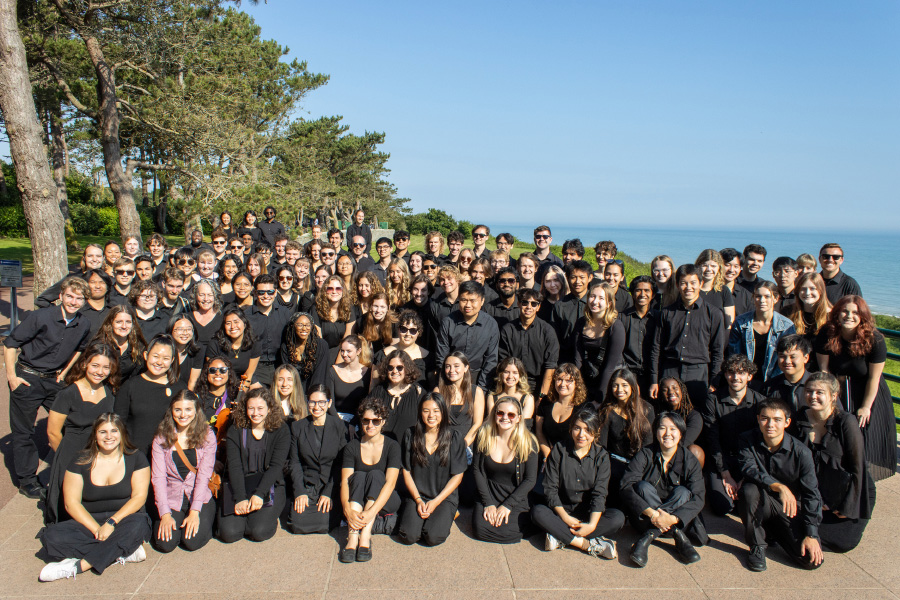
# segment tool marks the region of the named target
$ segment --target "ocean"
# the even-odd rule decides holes
[[[587,248],[602,240],[611,240],[617,244],[618,250],[642,262],[649,262],[655,255],[668,254],[676,265],[692,263],[703,249],[732,247],[740,251],[749,243],[762,244],[767,250],[767,257],[762,276],[771,280],[771,263],[779,256],[795,257],[806,252],[817,258],[821,245],[837,241],[843,247],[845,257],[842,269],[857,280],[872,312],[900,316],[900,269],[890,250],[900,251],[900,233],[886,232],[859,232],[767,230],[660,228],[604,227],[580,227],[548,224],[552,231],[554,245],[560,245],[567,239],[579,238]],[[490,224],[492,235],[509,231],[517,240],[532,242],[534,225]]]

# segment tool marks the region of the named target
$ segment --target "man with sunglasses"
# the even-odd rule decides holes
[[[376,251],[379,256],[379,260],[374,265],[372,270],[384,287],[387,281],[387,269],[392,258],[391,249],[392,251],[392,243],[389,237],[381,237],[376,242]]]
[[[509,357],[515,357],[523,362],[531,389],[541,396],[548,394],[559,357],[559,344],[553,328],[537,316],[541,302],[540,293],[532,289],[518,290],[518,304],[520,309],[518,319],[509,322],[501,328],[498,352],[498,361],[502,361]]]
[[[330,274],[335,274],[335,264],[338,255],[336,250],[331,243],[323,243],[320,249],[320,258],[323,264],[328,270]]]
[[[347,240],[353,240],[358,236],[362,237],[365,244],[363,254],[367,255],[371,252],[372,233],[370,227],[364,223],[365,218],[365,214],[361,207],[353,213],[353,223],[347,227]],[[350,252],[353,252],[352,247]]]
[[[397,230],[393,236],[393,240],[395,249],[393,253],[393,257],[403,259],[409,265],[410,255],[408,251],[410,240],[410,235],[408,231],[402,230]]]
[[[228,237],[224,230],[220,226],[211,233],[211,241],[212,249],[215,255],[216,261],[221,261],[228,252]]]
[[[228,245],[229,249],[229,253],[233,255],[243,265],[245,261],[244,252],[244,245],[242,241],[237,238],[233,238]]]
[[[827,243],[820,248],[819,259],[822,268],[821,275],[825,283],[827,299],[834,305],[841,297],[848,295],[857,295],[862,296],[861,289],[856,280],[840,270],[844,259],[844,253],[840,245],[836,243]]]
[[[254,282],[254,303],[243,310],[250,324],[253,333],[260,345],[261,353],[254,379],[266,386],[271,384],[274,376],[275,362],[281,345],[283,333],[292,315],[292,311],[281,307],[275,302],[276,288],[276,281],[273,275],[266,274],[260,274]]]
[[[356,265],[358,273],[370,271],[374,271],[375,267],[375,262],[368,254],[368,244],[363,236],[357,235],[351,238],[350,250],[350,254]]]
[[[486,243],[490,235],[490,230],[488,226],[481,224],[474,226],[472,237],[474,247],[473,248],[476,258],[478,258],[485,254],[486,250]]]
[[[109,291],[108,302],[109,306],[121,305],[128,304],[128,296],[130,292],[132,283],[135,277],[136,271],[134,263],[131,259],[123,257],[114,262],[114,287]]]
[[[498,327],[501,331],[506,324],[519,319],[520,311],[516,296],[518,289],[518,280],[514,269],[507,267],[497,272],[494,279],[498,296],[487,303],[485,311],[496,320]]]
[[[535,248],[534,255],[538,258],[539,262],[536,276],[536,281],[540,282],[546,269],[550,265],[556,265],[563,269],[565,266],[561,258],[557,256],[550,251],[550,246],[552,242],[552,236],[550,228],[545,225],[541,225],[534,229],[534,240]]]
[[[423,267],[422,272],[426,277],[432,287],[437,287],[437,279],[440,267],[438,259],[432,255],[426,254],[423,260]]]
[[[261,241],[267,242],[271,248],[274,246],[277,236],[285,234],[285,229],[283,224],[275,220],[276,214],[276,209],[271,205],[264,208],[264,220],[257,223],[261,233]]]

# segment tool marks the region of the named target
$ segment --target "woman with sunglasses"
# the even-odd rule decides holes
[[[391,345],[393,338],[393,331],[397,318],[394,312],[390,310],[388,296],[383,292],[378,292],[371,296],[368,311],[353,323],[351,333],[361,336],[368,342],[373,353],[379,353],[386,347]]]
[[[217,357],[209,361],[208,365],[203,370],[203,374],[197,386],[197,393],[201,400],[203,413],[208,417],[208,422],[216,433],[220,446],[224,446],[224,437],[227,431],[227,426],[230,422],[230,414],[241,390],[243,384],[237,377],[231,367],[230,363],[226,357]]]
[[[435,546],[444,542],[449,535],[459,502],[458,488],[467,469],[466,450],[463,438],[449,426],[449,412],[446,402],[440,394],[430,393],[423,396],[417,403],[415,425],[406,431],[402,443],[403,478],[409,496],[402,501],[398,533],[403,543],[412,544],[420,541],[427,546]]]
[[[160,310],[159,305],[163,293],[159,285],[149,280],[138,280],[132,285],[132,289],[129,295],[129,304],[135,311],[135,323],[139,328],[145,340],[164,333],[171,314],[167,311]]]
[[[237,307],[232,306],[225,309],[222,316],[222,325],[207,347],[206,352],[206,362],[217,356],[227,356],[237,377],[252,382],[262,352],[261,345],[257,339],[243,310]]]
[[[186,550],[193,551],[203,547],[212,537],[216,511],[216,505],[209,484],[215,466],[217,446],[215,434],[208,424],[198,395],[188,390],[182,390],[172,401],[158,429],[151,448],[151,481],[159,519],[153,522],[153,545],[159,552],[168,553],[180,545]]]
[[[340,276],[332,275],[326,278],[316,295],[316,311],[313,315],[314,323],[318,328],[320,336],[327,342],[330,348],[337,348],[346,335],[349,335],[352,324],[359,316],[357,308],[351,304],[351,297]]]
[[[625,345],[625,327],[619,318],[615,300],[616,288],[607,283],[595,283],[590,286],[583,314],[575,324],[576,337],[575,344],[575,364],[581,371],[589,400],[598,405],[603,401],[603,396],[613,372],[623,361],[623,352]]]
[[[275,270],[276,286],[276,301],[279,307],[289,310],[292,313],[297,312],[300,300],[301,294],[294,286],[295,278],[295,269],[287,265],[281,265]]]
[[[211,280],[202,280],[194,286],[191,292],[191,310],[188,315],[192,322],[196,335],[196,341],[204,347],[209,345],[214,336],[221,328],[223,320],[222,315],[222,299],[217,284]]]
[[[127,305],[112,306],[93,341],[104,343],[115,351],[117,356],[117,368],[121,381],[126,381],[139,371],[142,366],[142,355],[146,345],[145,339],[136,323],[136,315],[133,308]]]
[[[570,436],[571,424],[575,414],[587,399],[587,393],[580,371],[571,363],[563,363],[557,367],[553,376],[553,381],[547,397],[537,407],[535,418],[535,432],[540,444],[540,451],[545,459],[549,456],[554,446],[559,443],[567,440]]]
[[[468,280],[470,278],[469,273],[469,269],[477,257],[475,256],[474,251],[468,248],[463,248],[459,255],[458,268],[464,280]]]
[[[416,424],[416,412],[419,400],[425,392],[416,382],[419,375],[416,367],[409,355],[402,351],[396,351],[378,363],[378,385],[374,386],[370,395],[381,400],[390,412],[383,432],[397,441],[401,441],[409,428]]]
[[[395,341],[376,354],[372,364],[380,364],[387,357],[397,350],[405,352],[413,362],[418,372],[417,383],[426,390],[426,381],[433,368],[429,352],[418,344],[418,340],[423,331],[423,321],[415,311],[404,309],[397,318],[397,337]],[[373,374],[372,383],[373,388],[378,382],[379,374],[376,370]]]
[[[396,525],[396,513],[400,506],[400,498],[395,488],[402,464],[400,444],[382,433],[389,412],[379,399],[368,397],[359,404],[358,413],[362,436],[348,443],[343,452],[341,475],[341,503],[348,526],[348,540],[338,559],[344,563],[369,561],[372,557],[372,534],[384,533],[391,535]]]
[[[230,255],[234,257],[236,261],[240,262],[240,267],[243,268],[246,258],[245,248],[244,244],[240,238],[232,238],[229,242],[228,247]]]
[[[535,405],[535,400],[530,388],[524,364],[518,357],[508,357],[501,361],[497,368],[494,391],[488,394],[486,401],[486,413],[490,415],[495,404],[500,398],[507,396],[515,398],[523,406],[523,415],[528,431],[532,430]]]
[[[216,268],[216,272],[218,276],[216,280],[220,287],[223,298],[227,296],[226,303],[233,301],[233,292],[232,283],[233,279],[240,271],[242,267],[241,261],[232,254],[226,254],[219,262]]]
[[[593,556],[608,559],[617,558],[617,552],[612,538],[624,526],[625,516],[621,511],[606,506],[610,473],[610,457],[597,441],[601,425],[600,417],[592,406],[583,406],[577,410],[571,422],[569,438],[555,445],[545,464],[543,486],[546,504],[535,504],[531,510],[532,521],[546,532],[544,550],[551,551],[571,545]]]
[[[237,236],[240,237],[248,233],[252,238],[253,245],[258,244],[261,238],[261,231],[258,226],[258,220],[256,212],[253,210],[249,210],[245,212],[242,222],[237,230]]]
[[[358,336],[349,334],[341,343],[339,347],[339,362],[328,369],[325,380],[325,384],[334,400],[334,407],[340,417],[347,422],[352,422],[360,402],[365,398],[370,387],[371,366],[371,355],[369,351],[367,342]]]
[[[476,435],[483,422],[485,401],[483,390],[473,384],[468,360],[463,353],[457,351],[449,354],[445,360],[438,385],[433,391],[440,394],[448,403],[450,414],[450,423],[452,428],[463,437],[467,447],[471,447],[475,440]]]
[[[180,270],[186,275],[185,286],[185,291],[188,291],[200,281],[199,277],[195,277],[196,273],[197,262],[192,249],[187,247],[177,249],[174,253],[173,266]]]
[[[538,441],[533,434],[526,430],[520,404],[513,398],[508,397],[499,400],[488,420],[481,426],[478,432],[472,466],[478,494],[473,513],[473,530],[475,538],[483,541],[507,544],[519,542],[528,523],[528,495],[536,483],[539,459]]]
[[[289,529],[296,534],[326,533],[340,524],[340,509],[334,500],[335,485],[339,478],[340,464],[338,459],[348,442],[348,431],[344,422],[329,411],[332,405],[328,390],[323,384],[310,386],[307,398],[308,416],[291,423],[291,446],[289,462],[294,500],[291,510]]]
[[[171,336],[175,344],[177,361],[179,365],[179,380],[186,385],[189,389],[196,390],[205,358],[205,348],[201,348],[196,341],[193,322],[182,312],[170,318],[167,325],[166,333]]]

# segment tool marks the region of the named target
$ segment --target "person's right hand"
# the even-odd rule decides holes
[[[172,534],[176,529],[176,523],[171,514],[167,513],[161,517],[160,523],[158,529],[158,538],[167,542],[171,540]]]
[[[566,515],[565,517],[561,517],[563,521],[570,530],[576,529],[580,527],[581,523],[579,519],[575,518],[570,515]]]
[[[659,389],[659,385],[657,384],[651,384],[649,387],[649,392],[650,398],[655,399],[657,398]]]
[[[345,515],[348,525],[352,529],[360,530],[365,527],[367,523],[362,513],[355,511],[351,509]]]
[[[725,491],[728,496],[732,501],[736,501],[738,497],[738,492],[740,488],[740,484],[738,484],[728,472],[723,475],[723,484]]]
[[[24,385],[29,388],[31,384],[24,379],[15,375],[9,379],[9,384],[11,391],[16,390],[20,385]]]
[[[497,507],[492,505],[485,507],[483,513],[483,517],[485,521],[493,526],[496,526],[496,519]]]
[[[244,500],[235,504],[234,513],[236,515],[242,516],[249,512],[250,504],[250,500]]]
[[[296,498],[294,504],[294,511],[300,514],[304,512],[308,505],[309,499],[307,495],[301,495]]]

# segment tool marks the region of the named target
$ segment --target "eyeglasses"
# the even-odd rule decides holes
[[[834,261],[841,260],[844,256],[841,254],[823,254],[819,255],[822,262],[831,260]]]
[[[402,237],[394,240],[396,244],[396,242],[408,242],[410,238],[406,237]]]
[[[256,291],[257,295],[264,295],[262,296],[268,295],[270,296],[275,294],[277,292],[273,289],[269,290],[258,290]]]
[[[388,365],[387,370],[389,372],[403,372],[404,370],[404,366],[402,365]]]
[[[227,241],[225,240],[217,240],[219,241],[213,240],[212,243],[214,245],[222,245],[227,244]]]
[[[337,286],[330,286],[325,288],[326,292],[342,292],[342,287]]]
[[[366,418],[361,418],[361,422],[363,426],[370,425],[377,427],[382,425],[384,419],[378,418],[374,418],[370,419]]]
[[[145,300],[156,300],[158,295],[154,294],[142,294],[138,296],[138,299]]]
[[[193,332],[193,328],[191,327],[178,327],[180,328],[175,328],[173,329],[173,333],[178,334],[192,334]]]
[[[114,272],[118,275],[124,275],[131,276],[135,274],[135,270],[117,270]]]
[[[474,238],[484,238],[488,237],[488,235],[484,233],[473,233],[472,236]]]
[[[291,276],[278,276],[278,280],[281,281],[292,281],[294,278]]]
[[[526,300],[528,301],[524,301],[520,302],[520,307],[526,307],[524,306],[533,307],[539,307],[541,303],[538,301],[530,300]]]
[[[186,264],[188,265],[195,264],[195,260],[190,258],[185,258],[177,260],[177,264],[181,265]]]
[[[220,367],[209,367],[206,371],[210,374],[226,374],[229,372],[229,368],[225,366]]]
[[[308,330],[312,328],[312,324],[308,322],[299,322],[295,323],[295,327],[298,329],[304,330]]]
[[[501,419],[505,417],[509,420],[513,420],[519,416],[517,412],[507,412],[500,410],[495,412],[496,417]]]
[[[438,268],[437,265],[424,265],[423,268],[423,270],[435,270]]]
[[[319,406],[323,407],[327,406],[329,400],[316,400],[308,399],[307,402],[309,406]]]
[[[242,244],[232,244],[231,247],[232,250],[238,250],[240,251],[244,249],[244,245]]]
[[[513,284],[517,282],[516,278],[502,278],[498,280],[499,285],[500,284]]]
[[[550,235],[544,234],[537,234],[533,237],[536,239],[550,239],[551,237]]]
[[[408,334],[413,335],[419,332],[417,327],[411,327],[399,326],[398,329],[399,333],[404,334]]]

